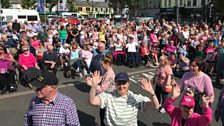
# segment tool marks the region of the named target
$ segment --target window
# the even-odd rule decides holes
[[[98,10],[98,8],[95,8],[96,13]]]
[[[82,7],[78,7],[78,11],[82,11]]]
[[[13,16],[6,16],[6,21],[11,21],[13,18]]]
[[[108,9],[106,8],[105,12],[108,13]]]
[[[87,6],[86,11],[90,11],[90,8],[88,7]]]
[[[180,0],[179,6],[183,6],[183,0]]]
[[[197,0],[193,0],[193,6],[197,6]]]
[[[64,1],[60,0],[60,4],[61,3]]]
[[[164,0],[165,2],[164,6],[167,7],[167,0]]]
[[[63,10],[63,6],[58,7],[61,9],[59,10]]]
[[[201,5],[205,5],[205,0],[201,0]]]
[[[169,7],[171,7],[171,0],[169,0]]]
[[[18,15],[18,19],[26,19],[26,15]]]
[[[29,16],[28,17],[28,21],[37,21],[37,16],[33,15]]]
[[[101,12],[103,12],[103,8],[101,8]]]
[[[188,1],[187,5],[190,6],[191,6],[191,0],[188,0]]]

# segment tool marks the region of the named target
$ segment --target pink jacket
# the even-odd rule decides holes
[[[206,107],[208,108],[203,108],[203,115],[201,115],[197,113],[193,113],[190,118],[187,119],[184,126],[206,126],[212,122],[212,111],[210,107]],[[182,120],[181,111],[179,107],[175,107],[174,104],[175,100],[174,100],[171,98],[167,98],[163,105],[164,108],[168,114],[171,118],[171,126],[182,126]]]

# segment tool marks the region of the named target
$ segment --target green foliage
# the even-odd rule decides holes
[[[9,8],[10,6],[9,0],[1,0],[2,9],[3,8]]]
[[[72,12],[77,11],[77,9],[75,5],[75,0],[67,0],[68,6],[68,10],[70,11],[74,11]]]
[[[22,8],[27,9],[34,9],[35,5],[37,1],[35,0],[21,0],[21,4]]]
[[[217,11],[222,15],[224,15],[224,7],[223,9],[224,5],[224,0],[214,0],[214,5]]]
[[[45,0],[46,6],[48,9],[49,7],[49,11],[52,12],[52,8],[57,5],[58,0]]]

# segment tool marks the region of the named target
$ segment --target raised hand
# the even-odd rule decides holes
[[[180,96],[180,91],[181,93],[180,86],[178,85],[174,85],[172,89],[172,98],[176,99],[176,98]]]
[[[85,80],[86,84],[90,86],[92,86],[92,78],[90,77],[86,77]]]
[[[202,98],[203,104],[206,106],[204,107],[208,107],[211,99],[211,96],[207,96],[203,95]]]
[[[146,91],[152,95],[154,94],[154,91],[150,81],[148,81],[148,80],[144,78],[139,81],[141,81],[141,85],[142,89]]]
[[[100,71],[95,71],[92,76],[92,86],[96,87],[94,86],[96,86],[100,83],[101,79],[100,75]]]

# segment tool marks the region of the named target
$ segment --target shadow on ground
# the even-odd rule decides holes
[[[152,125],[155,126],[171,126],[169,124],[165,123],[157,122],[153,122]]]
[[[94,117],[83,112],[79,110],[78,111],[79,120],[81,125],[82,126],[98,126],[100,125],[95,122],[95,117]]]
[[[76,82],[73,82],[76,89],[77,89],[82,92],[88,93],[90,89],[90,85],[89,87],[86,83],[78,81],[74,81]]]

